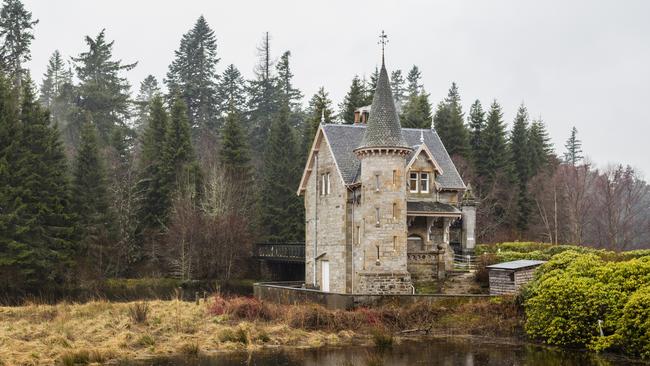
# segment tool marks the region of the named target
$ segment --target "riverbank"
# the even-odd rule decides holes
[[[283,306],[265,303],[249,298],[238,297],[226,299],[217,296],[200,303],[177,301],[161,301],[118,303],[98,301],[83,304],[29,305],[18,307],[0,307],[0,365],[33,365],[106,363],[112,360],[145,358],[185,354],[194,355],[223,351],[254,350],[266,347],[284,346],[313,348],[332,345],[374,344],[386,347],[401,337],[425,335],[477,335],[518,339],[523,338],[523,317],[512,299],[492,299],[443,301],[434,306],[417,304],[404,308],[383,307],[376,309],[360,309],[353,311],[329,311],[317,305]]]

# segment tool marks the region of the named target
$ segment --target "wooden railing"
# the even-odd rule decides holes
[[[255,257],[258,259],[292,262],[305,262],[305,243],[259,243],[255,245]]]

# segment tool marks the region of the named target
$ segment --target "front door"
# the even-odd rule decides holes
[[[322,261],[321,264],[322,268],[321,275],[322,273],[321,284],[321,290],[325,292],[329,292],[330,290],[330,274],[329,261]]]

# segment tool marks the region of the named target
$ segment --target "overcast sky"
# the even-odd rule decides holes
[[[40,22],[36,27],[30,67],[39,84],[49,56],[57,48],[66,56],[76,55],[85,49],[83,36],[96,34],[106,27],[108,39],[115,40],[114,55],[126,62],[138,61],[138,66],[126,74],[135,91],[146,74],[152,74],[162,81],[182,36],[202,13],[217,35],[220,71],[233,62],[246,77],[252,77],[257,46],[264,32],[270,31],[272,51],[276,58],[285,50],[291,50],[295,83],[308,98],[322,85],[338,106],[354,75],[369,75],[380,62],[378,35],[383,28],[391,41],[386,49],[386,61],[389,71],[399,68],[407,71],[414,63],[420,67],[425,87],[434,105],[444,97],[452,81],[458,82],[465,112],[477,97],[487,107],[495,97],[502,104],[509,126],[520,103],[525,102],[532,117],[544,119],[559,154],[573,124],[578,128],[585,154],[602,167],[617,162],[631,164],[650,177],[650,20],[650,1],[443,1],[252,1],[236,0],[226,1],[24,0],[26,6]]]

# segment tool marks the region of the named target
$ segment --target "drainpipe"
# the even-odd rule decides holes
[[[318,184],[319,180],[318,171],[318,152],[315,155],[315,185],[314,220],[314,241],[313,264],[313,285],[315,289],[317,283],[316,278],[317,280],[316,270],[317,272],[317,259],[318,237],[318,201],[319,197]]]
[[[355,216],[356,194],[354,189],[352,189],[352,211],[351,218],[352,232],[351,239],[352,237],[351,250],[352,262],[351,271],[352,269],[351,278],[351,292],[354,293],[354,278],[355,258],[354,254],[355,250],[354,251],[355,243],[355,233],[357,233],[355,222]]]

